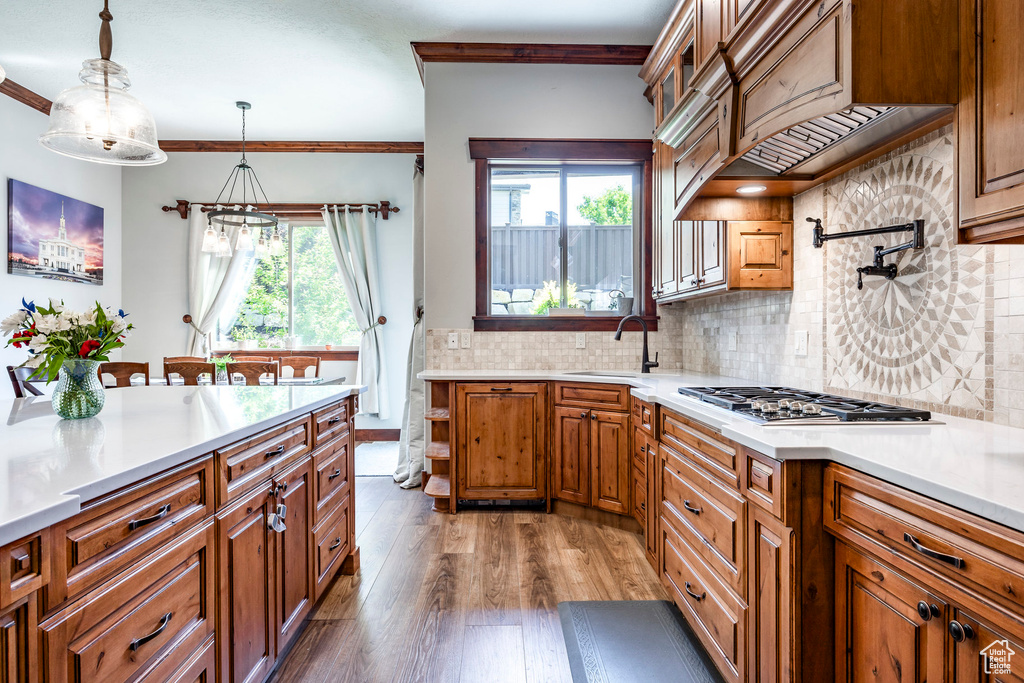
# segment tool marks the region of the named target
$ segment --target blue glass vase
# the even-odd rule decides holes
[[[65,419],[80,419],[93,417],[101,411],[105,402],[104,390],[98,374],[99,361],[86,359],[69,359],[64,361],[59,372],[57,385],[51,397],[51,402],[55,413]]]

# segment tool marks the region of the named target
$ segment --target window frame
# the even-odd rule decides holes
[[[639,205],[640,222],[634,225],[634,242],[639,248],[638,258],[633,259],[639,272],[634,273],[634,295],[637,314],[643,317],[651,330],[657,330],[657,319],[651,284],[652,264],[652,209],[653,145],[651,140],[541,139],[469,138],[470,157],[475,161],[476,243],[476,310],[473,318],[475,331],[614,331],[618,326],[622,316],[584,316],[580,317],[491,315],[489,305],[491,283],[490,270],[490,184],[491,168],[509,161],[532,161],[572,165],[595,166],[629,163],[640,165],[640,193],[633,201]]]

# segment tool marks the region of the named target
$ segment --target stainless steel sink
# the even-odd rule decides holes
[[[624,371],[605,371],[590,370],[586,371],[575,371],[564,373],[570,375],[590,376],[599,377],[630,378],[636,378],[640,373],[636,373]]]

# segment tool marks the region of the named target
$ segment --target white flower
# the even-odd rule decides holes
[[[49,299],[50,307],[55,313],[60,313],[64,311],[64,306],[62,302],[54,300],[53,298]]]
[[[31,339],[28,346],[29,350],[38,353],[45,351],[49,344],[49,341],[46,334],[36,334]]]
[[[45,358],[44,354],[36,354],[31,356],[22,366],[32,368],[37,368],[41,365]]]
[[[0,334],[6,335],[20,328],[27,318],[29,314],[24,310],[20,310],[3,319],[0,323]]]
[[[41,334],[52,334],[53,332],[69,330],[72,326],[71,321],[60,315],[44,315],[37,312],[33,316],[36,328]]]
[[[97,314],[95,309],[90,309],[79,313],[75,314],[75,322],[79,325],[87,326],[96,324],[97,320]]]
[[[126,329],[127,325],[123,318],[115,316],[112,322],[111,330],[114,334],[118,335]]]

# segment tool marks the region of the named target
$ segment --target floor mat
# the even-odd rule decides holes
[[[558,608],[572,675],[573,683],[722,683],[722,679],[678,610],[672,603],[664,601],[582,601],[558,603]]]
[[[357,445],[355,451],[355,476],[392,476],[397,466],[399,444],[396,440],[391,442],[364,442]]]

